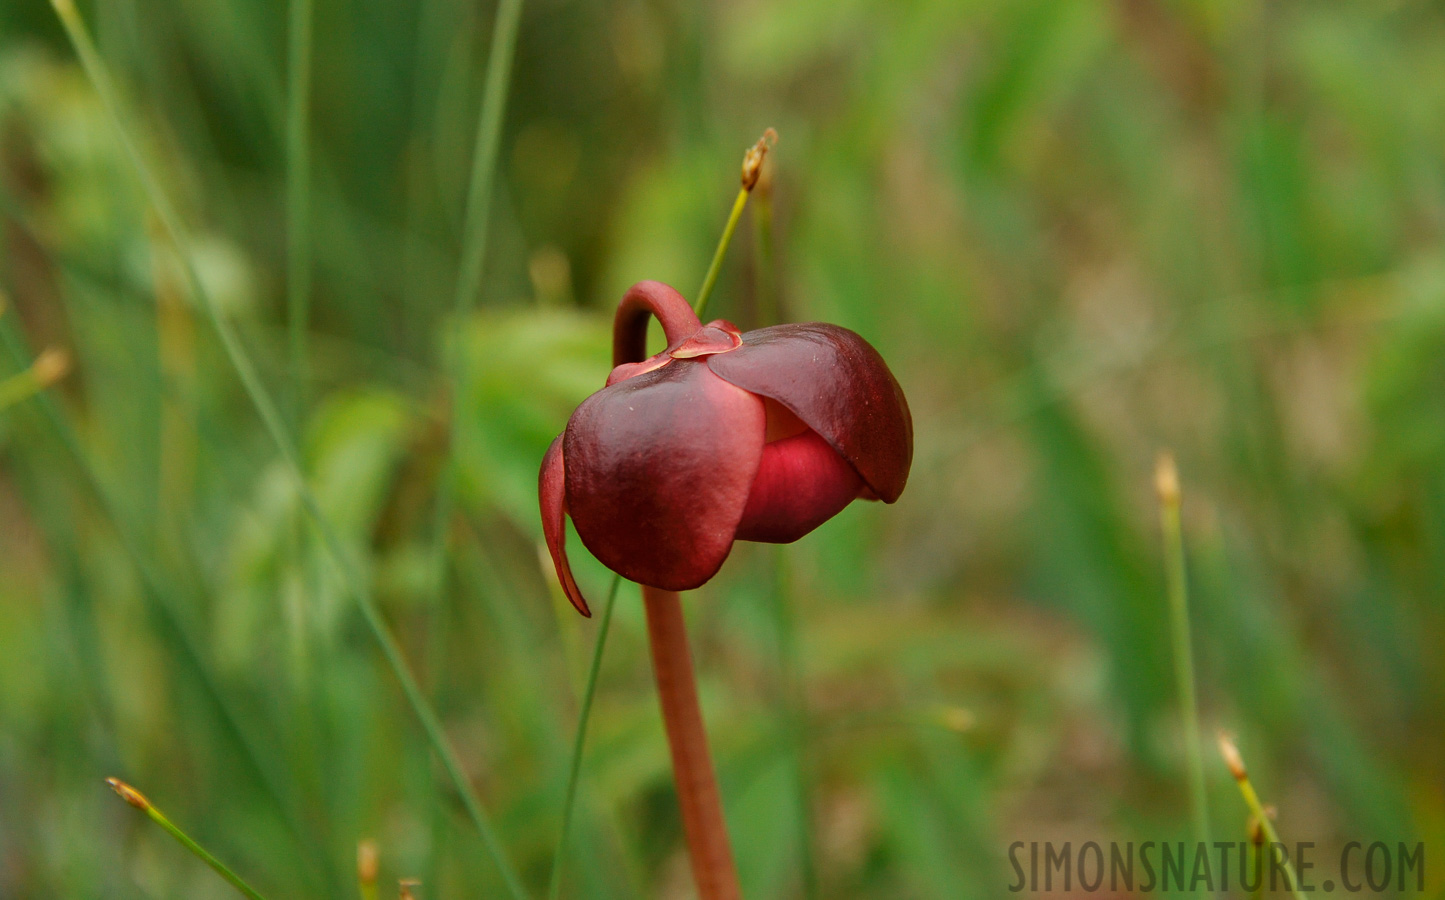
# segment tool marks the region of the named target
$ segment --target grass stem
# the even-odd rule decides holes
[[[1286,879],[1286,886],[1296,900],[1304,900],[1293,867],[1269,815],[1259,798],[1253,786],[1236,745],[1228,735],[1221,732],[1218,737],[1220,753],[1236,782],[1247,806],[1261,830],[1271,858],[1277,853]]]
[[[87,75],[107,111],[145,191],[181,261],[190,291],[205,311],[298,491],[302,504],[320,532],[323,545],[340,574],[344,590],[353,597],[413,711],[451,779],[466,810],[479,832],[511,895],[518,900],[526,896],[517,873],[503,852],[501,841],[463,771],[438,718],[423,693],[361,575],[306,479],[294,444],[277,407],[229,319],[225,317],[199,276],[183,223],[128,130],[111,79],[72,0],[51,0]]]
[[[1185,746],[1191,811],[1196,840],[1207,846],[1211,844],[1202,744],[1197,705],[1189,610],[1187,576],[1180,515],[1181,495],[1177,468],[1172,454],[1163,451],[1158,457],[1155,474],[1155,484],[1159,502],[1164,545],[1168,599],[1170,610],[1172,647]]]
[[[484,86],[463,227],[462,258],[456,288],[454,312],[459,318],[475,304],[480,287],[489,234],[490,211],[498,150],[522,6],[521,0],[500,0],[495,18]]]
[[[602,612],[583,694],[571,756],[563,804],[561,825],[554,854],[547,896],[552,900],[559,898],[564,855],[572,817],[584,753],[586,734],[615,603],[622,579],[620,575],[614,575]]]
[[[718,278],[722,264],[741,216],[750,196],[760,177],[763,161],[776,140],[776,132],[770,127],[759,140],[746,151],[741,170],[741,184],[718,244],[694,303],[694,309],[698,317],[702,318]]]
[[[251,900],[266,900],[263,896],[229,868],[172,822],[140,792],[117,778],[107,778],[106,783],[131,806],[143,812],[191,853],[207,865],[242,894]]]
[[[309,359],[308,334],[311,296],[310,177],[310,108],[312,37],[314,14],[313,0],[290,0],[288,36],[288,98],[286,128],[287,283],[288,345],[290,359],[292,428],[298,429],[305,403],[309,379]]]

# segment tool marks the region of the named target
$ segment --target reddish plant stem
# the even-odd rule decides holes
[[[699,704],[679,593],[642,586],[655,676],[672,758],[673,770],[694,876],[701,900],[738,900],[741,896]]]

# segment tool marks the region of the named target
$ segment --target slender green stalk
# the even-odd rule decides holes
[[[764,158],[777,139],[776,132],[770,127],[759,140],[746,151],[742,165],[739,190],[701,287],[694,302],[694,311],[701,319],[718,278],[722,264],[741,216],[750,196],[760,177]]]
[[[266,900],[263,896],[229,868],[172,822],[140,792],[116,778],[109,778],[105,781],[116,793],[130,805],[142,811],[152,820],[195,856],[201,860],[238,891],[251,900]]]
[[[719,275],[722,263],[734,233],[750,195],[748,187],[741,187],[736,197],[722,235],[695,301],[694,308],[699,318],[703,315]]]
[[[287,279],[287,321],[290,383],[288,394],[291,432],[299,442],[302,438],[310,388],[309,335],[312,272],[310,178],[310,107],[314,0],[290,0],[288,32],[288,86],[286,132]],[[304,518],[299,512],[288,517],[290,559],[299,589],[284,591],[288,608],[285,618],[289,637],[293,699],[296,704],[295,729],[303,758],[317,760],[314,722],[311,638]]]
[[[1196,840],[1207,846],[1211,844],[1202,746],[1196,696],[1186,572],[1180,512],[1181,498],[1177,469],[1172,455],[1166,452],[1159,455],[1155,475],[1165,552],[1167,588],[1171,619],[1171,635],[1178,695],[1181,710],[1192,817]]]
[[[1304,900],[1292,865],[1269,815],[1259,799],[1237,747],[1228,735],[1221,732],[1218,736],[1218,741],[1220,752],[1231,774],[1235,779],[1245,802],[1254,818],[1258,823],[1271,856],[1278,853],[1289,891],[1298,900]]]
[[[488,241],[496,162],[521,11],[521,0],[500,0],[496,13],[474,148],[469,191],[464,215],[462,256],[453,307],[454,327],[459,327],[476,303],[480,288]],[[464,413],[464,390],[468,379],[465,349],[460,340],[452,346],[452,398],[446,453],[434,509],[433,585],[438,598],[445,596],[448,523],[451,519],[454,501],[453,495],[457,461],[455,453],[456,435]]]
[[[292,384],[292,425],[297,428],[305,405],[309,379],[308,331],[311,299],[310,112],[312,40],[314,13],[313,0],[291,0],[289,10],[288,47],[288,100],[286,125],[287,281],[289,347]]]
[[[462,261],[456,288],[454,311],[460,317],[475,303],[480,286],[488,239],[492,188],[522,4],[520,0],[500,0],[495,18],[485,80],[463,229]]]
[[[620,575],[614,575],[603,609],[579,712],[579,718],[572,751],[562,813],[562,819],[554,855],[549,882],[548,897],[554,900],[559,896],[565,850],[573,812],[585,747],[586,734],[615,603],[622,579]]]
[[[511,894],[518,899],[526,896],[519,877],[506,857],[497,834],[468,781],[435,712],[428,703],[362,577],[303,474],[297,452],[278,409],[229,319],[225,318],[198,275],[183,223],[127,130],[109,74],[71,0],[51,0],[89,78],[102,101],[148,197],[181,260],[189,289],[206,313],[294,483],[304,507],[320,533],[324,547],[339,572],[345,592],[353,597],[401,688],[459,794],[465,808],[478,829]]]

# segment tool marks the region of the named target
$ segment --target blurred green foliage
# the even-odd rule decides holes
[[[731,200],[741,150],[774,125],[776,282],[787,318],[844,323],[879,346],[908,392],[918,432],[912,484],[896,507],[859,503],[792,548],[739,545],[721,576],[689,601],[702,691],[747,896],[801,897],[808,840],[823,897],[998,897],[1012,878],[1003,854],[1012,840],[1183,840],[1188,822],[1150,466],[1161,445],[1181,459],[1204,727],[1235,729],[1286,841],[1419,840],[1445,847],[1445,35],[1445,12],[1432,3],[988,0],[528,3],[522,20],[479,313],[464,323],[448,319],[492,7],[449,0],[355,5],[319,0],[315,33],[313,397],[302,434],[305,463],[325,509],[362,564],[530,887],[545,885],[593,623],[573,616],[539,560],[534,478],[545,445],[607,373],[610,307],[632,281],[653,277],[695,290]],[[111,796],[101,777],[124,776],[270,896],[350,896],[355,841],[377,838],[385,877],[421,876],[423,897],[494,896],[500,883],[332,569],[298,519],[296,495],[202,315],[48,6],[21,0],[0,6],[0,381],[51,345],[70,349],[75,370],[56,390],[0,409],[0,896],[225,897],[225,886]],[[285,360],[285,3],[115,1],[84,6],[140,133],[197,237],[193,261],[280,392]],[[604,665],[565,882],[571,897],[688,896],[690,886],[635,590],[624,589]],[[467,355],[457,500],[441,582],[431,558],[449,411],[445,358]],[[763,324],[748,220],[711,310],[746,327]],[[1245,812],[1210,756],[1214,837],[1242,838]],[[574,543],[584,590],[600,599],[608,576]]]

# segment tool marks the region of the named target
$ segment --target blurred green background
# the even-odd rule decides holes
[[[1007,897],[1011,841],[1185,840],[1190,822],[1151,467],[1161,447],[1180,459],[1204,731],[1233,730],[1286,841],[1316,840],[1326,861],[1345,840],[1426,840],[1430,891],[1445,885],[1445,583],[1445,11],[1435,2],[798,0],[709,4],[527,0],[521,22],[476,315],[451,315],[494,5],[453,0],[351,4],[317,0],[312,103],[313,312],[301,439],[306,472],[375,592],[530,889],[545,888],[595,620],[573,615],[538,556],[537,463],[573,407],[606,378],[610,310],[630,283],[652,277],[695,292],[726,216],[743,148],[775,126],[772,264],[745,215],[710,312],[754,328],[777,303],[788,320],[830,320],[862,332],[889,360],[912,405],[918,445],[909,488],[895,507],[858,503],[793,547],[739,544],[721,576],[687,601],[704,703],[747,897]],[[20,371],[45,346],[67,349],[73,370],[49,392],[0,409],[0,897],[229,897],[228,888],[104,788],[106,775],[127,778],[270,897],[352,896],[356,840],[377,839],[384,878],[421,877],[421,897],[500,896],[499,878],[321,546],[299,515],[297,497],[47,3],[7,0],[0,8],[0,379]],[[279,397],[287,393],[286,4],[110,0],[82,6],[144,148],[194,233],[191,257]],[[598,690],[563,895],[689,897],[691,888],[635,587],[622,590]],[[466,359],[454,503],[438,558],[436,502],[449,438],[451,351]],[[1211,746],[1205,750],[1215,839],[1243,839],[1246,809]],[[600,602],[609,577],[573,540],[584,591]]]

